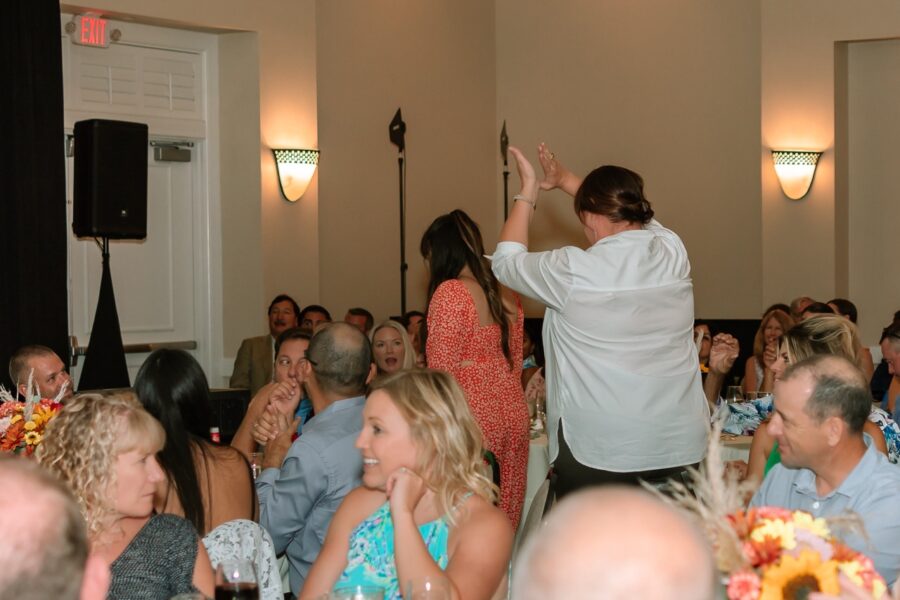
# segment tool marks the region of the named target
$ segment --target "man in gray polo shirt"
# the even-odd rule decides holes
[[[852,511],[862,519],[869,539],[852,532],[836,532],[848,546],[869,556],[879,572],[890,585],[896,580],[900,563],[900,467],[893,464],[872,445],[872,439],[861,431],[870,411],[871,401],[865,377],[852,363],[838,356],[817,355],[792,365],[775,385],[774,414],[767,428],[777,441],[782,461],[771,470],[751,502],[751,506],[777,506],[793,510],[804,510],[818,517],[829,517]]]
[[[305,372],[305,382],[316,415],[303,426],[302,435],[291,443],[291,437],[296,425],[289,429],[286,422],[282,423],[284,431],[267,444],[262,472],[256,482],[260,508],[260,523],[272,536],[277,553],[285,552],[290,566],[290,588],[298,596],[308,571],[318,555],[332,517],[346,494],[359,485],[362,471],[362,458],[354,443],[362,428],[362,413],[366,383],[374,373],[369,341],[357,328],[344,323],[334,323],[320,328],[310,342],[302,368]]]

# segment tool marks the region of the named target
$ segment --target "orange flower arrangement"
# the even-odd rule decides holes
[[[728,600],[802,600],[814,591],[838,596],[843,590],[840,576],[862,589],[870,598],[881,599],[886,593],[886,584],[869,558],[841,543],[833,537],[830,525],[856,529],[862,527],[862,521],[851,514],[826,520],[802,511],[792,511],[777,507],[743,508],[750,484],[738,481],[735,471],[726,472],[718,443],[723,422],[715,421],[710,437],[706,462],[699,470],[693,470],[690,488],[678,482],[672,485],[672,499],[659,495],[664,499],[695,514],[705,530],[713,548],[718,569],[722,573]],[[645,486],[658,493],[652,486]]]
[[[61,403],[48,399],[36,399],[24,402],[14,400],[4,389],[0,397],[3,401],[0,405],[0,452],[7,452],[19,454],[32,455],[43,438],[44,431],[49,421],[53,419],[61,408]]]
[[[827,522],[802,511],[791,512],[780,508],[762,507],[733,513],[728,519],[743,548],[744,565],[727,575],[727,599],[732,600],[790,600],[807,597],[810,592],[818,591],[835,595],[841,592],[838,575],[842,573],[876,599],[882,597],[886,590],[886,585],[869,558],[844,546],[832,538]]]

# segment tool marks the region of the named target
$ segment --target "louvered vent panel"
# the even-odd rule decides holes
[[[125,118],[153,122],[154,118],[175,119],[182,123],[191,121],[204,130],[203,68],[202,55],[194,53],[114,44],[105,49],[66,44],[65,51],[68,56],[70,72],[67,77],[66,110],[78,113],[91,113],[100,118]]]

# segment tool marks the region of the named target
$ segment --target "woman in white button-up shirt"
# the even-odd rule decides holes
[[[696,349],[692,340],[694,311],[690,266],[681,238],[655,221],[639,175],[622,167],[606,166],[594,170],[583,181],[563,167],[542,143],[538,151],[546,177],[539,185],[532,167],[517,148],[509,148],[516,159],[522,185],[493,256],[493,271],[501,283],[546,305],[543,334],[546,353],[547,406],[551,456],[557,475],[557,494],[565,494],[581,486],[609,482],[632,483],[639,478],[654,481],[681,475],[685,466],[698,463],[705,454],[709,414],[703,394]],[[575,209],[590,245],[586,250],[572,246],[546,252],[528,252],[528,228],[535,211],[539,187],[548,190],[558,187],[575,198]]]

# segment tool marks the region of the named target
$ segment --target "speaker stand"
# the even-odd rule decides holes
[[[98,244],[101,250],[102,260],[102,274],[98,300],[87,351],[78,386],[79,391],[112,388],[128,388],[130,384],[113,287],[110,266],[110,253],[109,238],[105,237]]]

